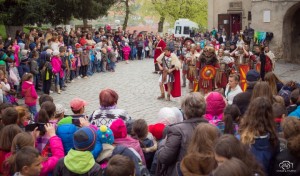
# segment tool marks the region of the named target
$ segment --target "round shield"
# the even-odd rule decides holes
[[[215,67],[211,66],[212,65],[208,65],[204,67],[203,67],[200,73],[201,74],[201,78],[205,79],[206,80],[210,80],[214,78],[216,74],[216,70]]]

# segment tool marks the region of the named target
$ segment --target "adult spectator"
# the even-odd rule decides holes
[[[131,118],[125,110],[117,108],[118,96],[118,94],[113,90],[109,89],[105,89],[101,91],[99,95],[100,107],[99,109],[94,111],[90,117],[89,120],[92,124],[97,126],[100,127],[101,125],[105,125],[109,126],[111,123],[119,118],[123,119],[126,122],[131,119]]]
[[[281,89],[284,85],[282,81],[272,72],[269,72],[265,74],[264,80],[269,83],[270,87],[271,87],[271,91],[273,95],[277,95]]]
[[[158,162],[157,175],[176,175],[176,163],[181,161],[185,155],[187,150],[187,146],[193,134],[194,130],[199,123],[208,123],[203,117],[205,113],[206,106],[204,97],[199,93],[194,92],[187,95],[183,100],[181,106],[185,116],[185,120],[183,122],[171,125],[170,126],[168,131],[166,140],[164,140],[159,148],[158,153]]]
[[[238,94],[233,98],[233,104],[237,105],[241,113],[241,115],[243,115],[248,107],[252,94],[253,89],[256,83],[260,78],[260,74],[255,70],[249,70],[246,76],[247,87],[246,91]]]
[[[242,92],[243,92],[240,86],[239,85],[239,76],[235,74],[231,75],[230,75],[228,80],[229,80],[225,90],[225,96],[227,100],[229,105],[231,105],[233,102],[234,97],[238,94]]]

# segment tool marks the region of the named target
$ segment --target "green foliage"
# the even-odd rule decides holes
[[[1,24],[0,27],[0,37],[1,35],[3,39],[6,39],[6,31],[5,26]]]
[[[207,26],[207,12],[208,0],[150,0],[137,0],[140,2],[139,3],[143,4],[140,10],[144,16],[148,16],[159,17],[155,20],[158,20],[160,16],[165,17],[167,22],[172,23],[176,22],[174,21],[180,18],[187,18],[199,24],[199,27],[202,28]]]

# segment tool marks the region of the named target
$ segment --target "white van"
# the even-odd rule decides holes
[[[195,29],[199,29],[198,24],[194,22],[189,20],[190,19],[184,19],[180,18],[179,20],[176,20],[174,27],[174,36],[177,37],[190,37],[191,33],[195,33]]]

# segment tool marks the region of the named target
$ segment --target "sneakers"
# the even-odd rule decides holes
[[[78,75],[77,79],[81,79],[80,75],[79,77]]]
[[[76,81],[73,80],[70,82],[74,83]]]
[[[89,77],[86,76],[82,78],[86,79]]]

